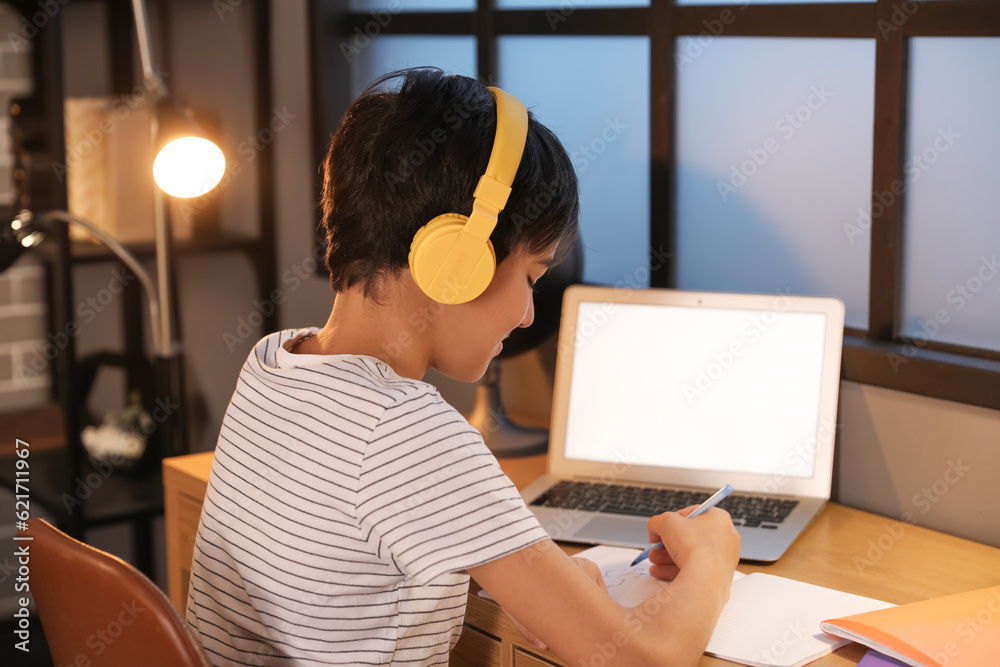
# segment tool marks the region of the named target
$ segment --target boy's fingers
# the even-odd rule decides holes
[[[548,649],[548,646],[539,638],[526,627],[519,622],[518,620],[505,610],[504,612],[517,629],[525,638],[533,643],[539,650],[544,651]]]
[[[648,539],[650,543],[656,543],[661,541],[661,536],[665,531],[665,524],[671,520],[671,515],[677,513],[666,512],[661,514],[652,516],[647,522]]]
[[[672,565],[675,563],[666,549],[654,549],[649,554],[648,558],[651,564],[656,565]]]
[[[654,565],[649,568],[650,575],[656,578],[671,581],[679,574],[679,570],[678,566],[672,564],[670,565]]]

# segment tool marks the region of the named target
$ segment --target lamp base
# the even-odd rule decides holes
[[[498,457],[520,457],[542,454],[547,451],[549,433],[547,429],[525,426],[513,422],[503,407],[500,398],[499,375],[499,361],[495,358],[489,365],[477,389],[476,404],[473,411],[468,418],[469,423],[480,432],[488,448]]]

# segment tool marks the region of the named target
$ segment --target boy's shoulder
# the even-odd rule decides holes
[[[278,383],[300,382],[318,389],[325,387],[338,392],[350,394],[387,408],[398,403],[416,403],[422,398],[431,403],[442,403],[443,399],[435,386],[429,383],[400,376],[385,362],[369,355],[355,354],[322,355],[293,353],[287,349],[287,343],[305,335],[315,335],[319,330],[315,328],[283,330],[267,335],[256,344],[249,354],[241,374],[245,377],[250,376],[259,381]]]

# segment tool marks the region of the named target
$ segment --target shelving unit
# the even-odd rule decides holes
[[[75,337],[69,335],[53,367],[55,400],[62,406],[64,446],[31,457],[32,501],[52,514],[62,529],[83,541],[87,528],[121,522],[132,523],[135,565],[152,577],[153,570],[151,519],[163,512],[163,487],[159,464],[149,471],[135,474],[117,470],[106,476],[90,464],[80,441],[82,397],[78,380],[79,366]],[[61,4],[54,16],[48,16],[32,38],[36,94],[22,101],[18,124],[25,134],[24,150],[30,154],[28,200],[21,205],[35,211],[67,208],[66,188],[50,166],[66,153],[63,108],[64,93],[63,78],[64,13]],[[216,232],[172,244],[172,257],[179,258],[212,253],[242,253],[256,271],[258,298],[265,299],[276,289],[275,223],[272,152],[266,148],[255,156],[259,235],[253,238]],[[71,240],[64,225],[58,225],[54,240],[37,249],[49,275],[49,332],[66,332],[75,318],[74,267],[119,261],[113,253],[95,244]],[[134,29],[130,0],[72,0],[68,5],[99,4],[104,6],[113,94],[127,94],[136,84],[133,49]],[[269,20],[270,0],[252,0],[241,4],[241,10],[253,12],[252,54],[254,127],[266,127],[272,109]],[[121,300],[124,348],[117,356],[126,373],[129,390],[142,385],[141,369],[148,366],[142,335],[147,321],[137,280],[126,282]],[[188,447],[181,407],[179,446],[166,445],[160,456],[184,453]],[[13,488],[14,464],[0,461],[0,485]],[[153,258],[154,246],[152,242],[127,245],[140,259]],[[33,0],[18,0],[12,4],[30,18],[40,10]],[[278,315],[276,307],[262,318],[265,331],[275,330]],[[161,18],[176,10],[181,3],[156,3]],[[198,297],[193,294],[179,294],[175,284],[171,292],[175,300]],[[182,372],[179,383],[169,394],[184,396]]]

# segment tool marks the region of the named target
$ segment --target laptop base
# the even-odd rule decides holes
[[[530,509],[553,540],[596,545],[600,544],[643,549],[649,546],[647,527],[648,518],[577,510],[534,506],[529,503],[558,481],[553,476],[545,475],[522,491],[522,496]],[[776,529],[736,526],[741,538],[740,560],[762,562],[773,562],[779,559],[805,527],[824,507],[826,500],[814,498],[795,498],[800,502],[789,516]]]

